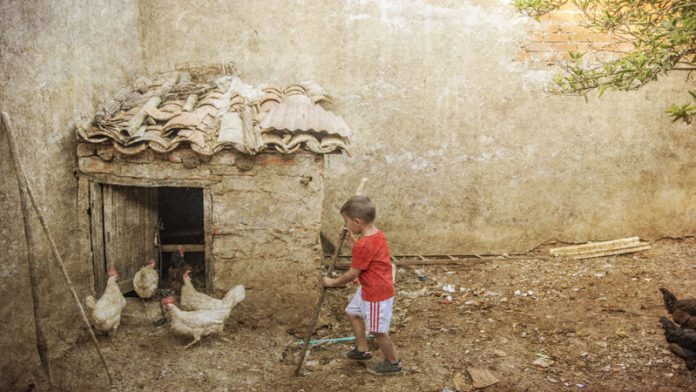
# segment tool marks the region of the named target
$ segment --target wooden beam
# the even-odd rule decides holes
[[[579,254],[595,252],[608,251],[631,247],[639,245],[639,237],[631,237],[608,241],[590,243],[578,245],[562,247],[550,249],[549,253],[552,256],[571,256]]]
[[[89,193],[90,227],[92,258],[94,278],[95,285],[94,286],[96,294],[104,291],[106,283],[105,279],[106,273],[103,218],[103,196],[101,184],[89,181]]]
[[[182,246],[186,252],[205,252],[205,244],[169,244],[165,245],[162,245],[162,252],[175,252],[178,250],[178,246]]]
[[[573,256],[573,259],[584,259],[588,258],[608,256],[622,254],[632,253],[640,251],[647,250],[651,248],[651,246],[645,243],[641,243],[641,245],[619,249],[610,250],[591,253],[581,254]]]
[[[213,255],[213,198],[210,188],[203,188],[203,209],[204,231],[204,257],[206,280],[206,286],[209,290],[213,289],[213,285],[215,276],[215,267]]]

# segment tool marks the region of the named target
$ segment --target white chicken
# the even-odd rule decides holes
[[[135,273],[133,281],[134,289],[140,298],[144,299],[148,299],[153,297],[158,287],[159,277],[158,271],[155,268],[155,263],[154,259],[150,259],[148,264]]]
[[[222,299],[217,299],[197,291],[194,287],[189,276],[190,270],[187,270],[183,275],[184,284],[181,290],[181,304],[183,309],[190,310],[224,310],[226,319],[232,308],[245,299],[245,291],[244,286],[238,285],[229,290]]]
[[[193,341],[187,345],[182,349],[186,349],[199,341],[204,336],[220,333],[224,330],[224,320],[229,312],[224,309],[185,311],[179,309],[174,303],[174,297],[168,296],[161,299],[166,311],[170,314],[171,322],[171,330],[178,335],[189,336],[193,337]]]
[[[92,311],[91,314],[95,329],[109,333],[109,332],[115,333],[120,323],[120,318],[122,310],[127,302],[123,296],[117,283],[118,278],[118,274],[114,268],[111,268],[108,273],[109,276],[104,293],[98,301],[91,295],[87,296],[85,300],[86,306]]]

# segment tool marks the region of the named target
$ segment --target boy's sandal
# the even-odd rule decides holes
[[[403,374],[403,369],[400,362],[392,363],[387,360],[384,360],[372,368],[369,367],[367,368],[368,372],[374,375],[385,376],[398,376]]]
[[[358,351],[357,347],[356,347],[351,350],[345,353],[345,356],[349,359],[357,361],[367,361],[371,359],[373,355],[372,354],[372,353],[368,351],[364,352]]]

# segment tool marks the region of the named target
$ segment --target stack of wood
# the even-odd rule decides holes
[[[622,254],[631,253],[650,249],[650,245],[646,242],[640,242],[639,237],[632,237],[622,239],[571,246],[550,249],[550,255],[557,257],[567,257],[575,259],[581,259]]]

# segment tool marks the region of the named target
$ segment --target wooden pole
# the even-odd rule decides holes
[[[100,349],[97,341],[86,314],[67,272],[50,230],[45,219],[41,208],[38,203],[28,182],[18,151],[14,133],[9,116],[4,110],[1,114],[3,125],[6,131],[12,157],[20,190],[20,197],[23,213],[25,212],[25,206],[28,212],[28,203],[26,199],[28,196],[36,214],[43,228],[53,254],[56,260],[68,287],[73,296],[82,318],[87,328],[107,374],[110,384],[113,388],[113,380],[105,359]],[[30,260],[30,273],[32,281],[32,296],[34,290],[36,275],[34,271]],[[38,336],[40,330],[37,326],[37,344],[40,344]],[[27,249],[31,259],[33,258],[31,250]],[[39,316],[35,308],[35,310],[35,317]],[[34,298],[35,307],[38,299]],[[25,227],[27,218],[25,213]],[[25,229],[26,233],[32,231]]]
[[[319,280],[319,284],[321,288],[321,292],[316,306],[314,315],[309,329],[305,337],[303,346],[298,365],[295,371],[295,376],[299,376],[301,371],[308,348],[310,340],[317,322],[325,297],[327,291],[325,286],[323,284],[323,279],[324,275],[320,274]],[[348,234],[348,229],[344,226],[339,243],[335,250],[328,270],[326,276],[331,276],[334,270],[337,257]],[[360,183],[356,191],[356,195],[361,195],[367,182],[367,178],[362,178]]]
[[[48,346],[43,331],[39,304],[40,294],[38,278],[38,272],[40,268],[32,250],[35,241],[35,236],[30,224],[31,209],[27,194],[26,183],[20,174],[19,167],[17,163],[17,153],[13,135],[9,131],[7,132],[9,143],[10,153],[15,169],[19,190],[19,194],[22,216],[24,227],[31,290],[37,348],[41,366],[49,384],[49,389],[53,388],[53,380],[48,352]],[[9,120],[5,121],[5,112],[2,117],[6,129],[10,129]]]

